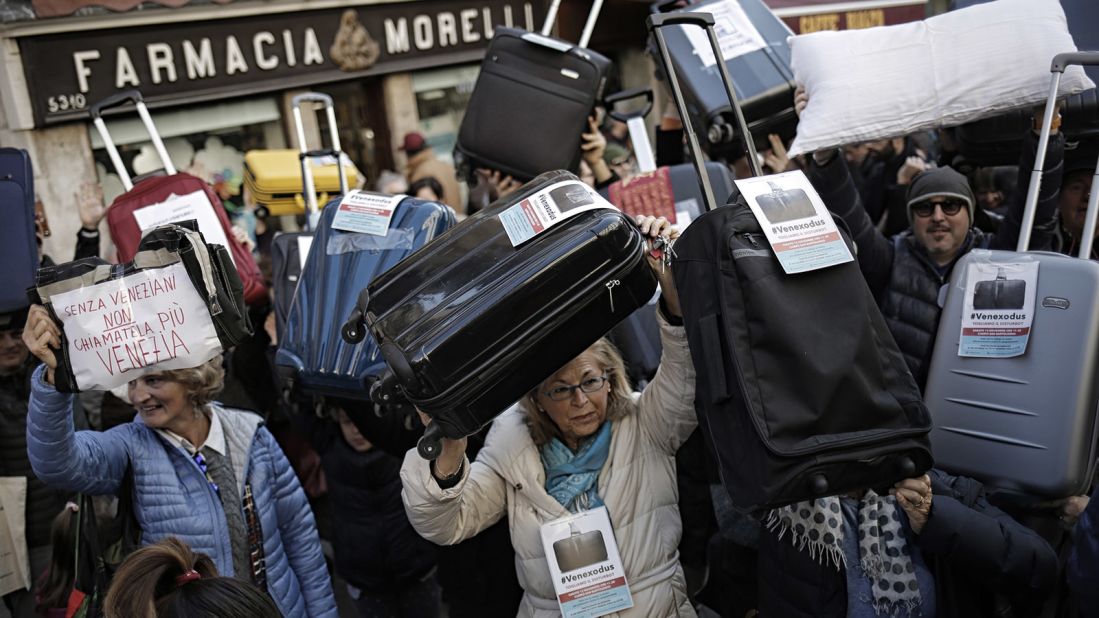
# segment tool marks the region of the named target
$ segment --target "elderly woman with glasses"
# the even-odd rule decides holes
[[[603,338],[529,392],[521,401],[496,419],[475,462],[465,459],[466,440],[444,440],[440,457],[429,463],[410,450],[402,467],[403,497],[410,522],[421,535],[437,544],[451,545],[473,536],[507,515],[520,583],[525,588],[519,616],[558,616],[560,611],[540,532],[543,525],[574,513],[606,506],[634,605],[617,616],[694,616],[676,551],[683,531],[678,508],[674,454],[697,425],[693,407],[695,380],[671,270],[649,259],[662,287],[659,316],[663,353],[658,373],[641,394],[631,391],[621,355]],[[639,217],[641,231],[649,237],[678,236],[665,219]]]

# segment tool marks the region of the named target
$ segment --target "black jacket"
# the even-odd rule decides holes
[[[1037,138],[1029,131],[1020,163],[1019,187],[997,234],[986,234],[975,228],[971,229],[957,258],[940,273],[926,253],[908,230],[888,239],[877,229],[864,208],[847,166],[839,154],[825,165],[819,165],[810,157],[809,178],[828,208],[845,221],[857,246],[859,264],[912,374],[922,387],[925,380],[926,361],[933,346],[939,319],[938,293],[941,286],[949,280],[956,260],[973,248],[984,248],[1014,250],[1019,235],[1026,192],[1037,149]],[[1064,140],[1059,134],[1050,140],[1031,242],[1031,248],[1044,249],[1051,247],[1055,226],[1056,202],[1061,181]]]
[[[1020,524],[987,501],[981,484],[972,479],[952,476],[933,469],[930,473],[934,495],[931,514],[920,535],[907,530],[910,546],[918,547],[935,580],[935,603],[938,618],[976,618],[996,616],[997,595],[1029,594],[1044,595],[1055,587],[1058,571],[1057,557],[1052,548],[1036,533]],[[763,531],[759,553],[759,609],[761,618],[844,618],[847,610],[846,574],[832,566],[823,566],[785,539],[780,541],[773,532]]]
[[[314,430],[313,441],[321,458],[333,512],[332,541],[335,553],[336,571],[353,586],[375,593],[384,592],[413,583],[428,574],[435,566],[435,546],[423,539],[413,530],[406,517],[401,497],[401,483],[399,475],[402,459],[377,446],[364,454],[353,450],[343,438],[338,426],[334,422],[320,421]]]

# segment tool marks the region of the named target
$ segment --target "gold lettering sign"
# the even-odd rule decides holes
[[[840,15],[836,13],[822,14],[802,16],[799,19],[799,32],[804,34],[813,32],[831,30],[839,30],[839,21]]]
[[[865,10],[848,12],[845,16],[847,29],[860,29],[885,25],[885,12],[881,9]]]

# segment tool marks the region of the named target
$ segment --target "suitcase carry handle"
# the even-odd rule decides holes
[[[578,44],[579,47],[586,48],[589,42],[602,7],[603,0],[594,0],[580,38]],[[556,20],[557,13],[562,0],[553,0],[549,8],[540,33],[543,36],[550,36],[552,28]]]
[[[715,22],[711,13],[664,13],[650,15],[647,19],[647,26],[656,39],[662,64],[671,90],[682,120],[690,149],[695,164],[706,205],[707,212],[717,207],[706,169],[702,151],[690,119],[690,114],[672,62],[665,38],[663,28],[668,26],[691,25],[704,28],[708,36],[718,70],[737,122],[745,147],[749,165],[753,176],[762,175],[754,142],[750,133],[723,56],[713,26]]]
[[[142,96],[138,90],[132,89],[112,95],[91,105],[89,109],[93,124],[102,138],[109,157],[126,191],[130,191],[134,185],[133,181],[121,159],[116,146],[102,118],[102,111],[133,102],[165,170],[168,175],[175,175],[177,171],[168,154],[161,138],[152,120]]]
[[[645,87],[621,91],[605,97],[603,103],[611,117],[627,124],[631,141],[633,145],[640,172],[645,173],[655,171],[657,167],[654,154],[644,121],[644,117],[648,115],[652,109],[654,98],[652,89]],[[642,110],[631,112],[622,112],[615,109],[617,103],[638,98],[644,96],[646,101]]]
[[[333,98],[326,94],[317,92],[308,92],[293,96],[291,103],[300,152],[299,156],[303,182],[303,191],[305,199],[310,230],[315,230],[319,216],[319,209],[315,187],[315,181],[308,161],[319,156],[335,156],[341,195],[348,194],[348,183],[342,160],[342,151],[335,116]],[[320,103],[324,105],[330,133],[331,145],[330,149],[308,150],[305,135],[301,106],[305,102]]]
[[[1053,116],[1061,79],[1068,66],[1099,66],[1099,52],[1085,52],[1058,53],[1053,59],[1051,65],[1052,78],[1044,112],[1035,161],[1028,188],[1019,237],[1016,249],[1019,253],[1029,250],[1032,227],[1034,223],[1045,157],[1052,128]],[[1079,258],[1088,259],[1091,255],[1099,210],[1099,192],[1093,189],[1089,197],[1085,221],[1080,244]],[[1099,160],[1097,162],[1093,186],[1099,181]]]

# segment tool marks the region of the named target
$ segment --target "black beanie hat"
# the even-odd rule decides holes
[[[913,218],[912,206],[916,203],[935,197],[953,198],[963,200],[968,211],[971,225],[974,217],[974,207],[975,199],[966,177],[948,166],[932,168],[922,172],[915,177],[909,185],[907,193],[907,210],[908,220],[911,225]]]

